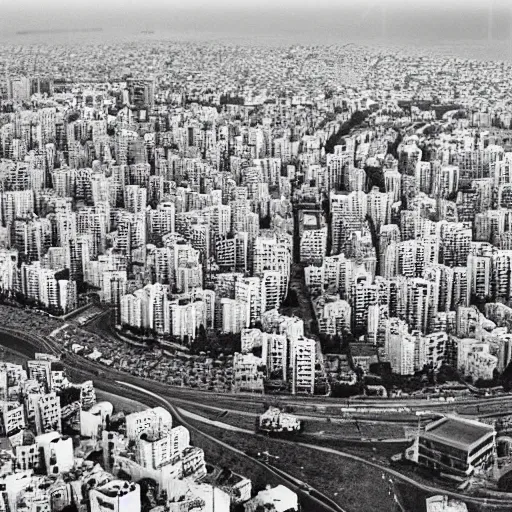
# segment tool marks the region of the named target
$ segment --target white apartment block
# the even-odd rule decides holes
[[[323,258],[326,254],[327,234],[327,227],[319,229],[307,229],[303,231],[300,242],[300,260],[304,263],[321,263]]]
[[[45,465],[46,473],[51,476],[57,476],[63,473],[69,472],[74,466],[74,456],[73,441],[71,437],[64,437],[57,432],[49,432],[36,437],[36,444],[40,453],[42,452]]]
[[[121,480],[113,480],[99,487],[89,490],[89,497],[91,512],[140,512],[141,508],[140,486],[138,484]]]
[[[222,331],[226,333],[236,333],[241,332],[241,330],[249,326],[247,319],[247,307],[246,303],[235,299],[224,298],[220,300],[222,311]]]
[[[292,374],[292,394],[299,394],[304,393],[309,394],[314,394],[316,356],[316,344],[315,340],[303,337],[291,340],[290,347],[290,362]]]
[[[24,429],[26,426],[24,410],[23,406],[15,402],[0,402],[1,409],[0,414],[0,431],[1,435],[8,437]]]
[[[60,399],[55,392],[53,392],[40,396],[37,400],[35,406],[35,424],[38,435],[53,431],[60,432],[62,427],[61,422],[61,412]]]
[[[150,433],[155,431],[162,432],[171,430],[172,426],[172,417],[170,413],[161,407],[155,407],[155,408],[133,413],[126,416],[126,434],[129,439],[134,441],[138,440],[143,433]]]
[[[262,358],[267,367],[267,373],[277,378],[278,374],[281,380],[286,381],[288,373],[288,360],[289,342],[287,336],[284,334],[268,333],[262,347]]]
[[[200,326],[202,325],[206,328],[207,324],[206,317],[206,303],[202,301],[196,301],[185,305],[173,304],[170,305],[170,329],[172,335],[183,340],[187,335],[189,339],[194,339],[196,336]]]
[[[183,452],[190,444],[190,435],[188,430],[181,425],[163,433],[152,432],[144,439],[137,440],[137,462],[143,467],[155,470],[159,470],[165,465],[173,463]]]

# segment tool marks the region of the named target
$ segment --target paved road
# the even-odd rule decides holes
[[[235,432],[247,434],[254,434],[254,430],[245,429],[238,427],[225,423],[219,421],[213,420],[178,407],[177,409],[183,416],[193,420],[208,424],[216,427]]]
[[[146,388],[151,381],[139,383],[144,387],[125,381],[116,381],[95,375],[94,365],[86,360],[79,360],[69,361],[64,358],[63,363],[70,375],[77,380],[86,380],[93,379],[96,387],[110,393],[141,401],[149,406],[164,405],[173,415],[178,422],[194,432],[249,462],[251,465],[259,467],[279,481],[296,492],[305,511],[326,512],[347,512],[327,496],[282,470],[270,466],[257,459],[250,456],[228,444],[209,435],[190,423],[184,414],[159,392],[158,394]],[[22,349],[17,353],[25,357],[33,357],[34,350],[27,348],[27,342],[32,347],[55,354],[59,353],[58,349],[47,341],[33,336],[26,336],[17,346]],[[6,340],[0,336],[0,344]],[[13,330],[8,334],[14,338]],[[11,342],[7,348],[11,348]]]
[[[190,424],[180,411],[168,399],[170,388],[160,383],[123,374],[119,372],[113,372],[110,378],[96,376],[97,367],[104,368],[89,361],[84,358],[74,358],[70,361],[66,358],[63,362],[72,377],[76,376],[84,380],[92,378],[98,388],[116,394],[126,395],[129,390],[135,399],[140,399],[141,394],[146,396],[145,404],[149,396],[158,402],[163,403],[169,410],[183,425],[238,455],[263,467],[273,474],[284,478],[282,473],[257,460],[250,457],[243,452],[203,432],[195,426]],[[411,485],[425,492],[433,494],[443,494],[478,506],[487,505],[494,505],[499,506],[508,505],[512,506],[512,497],[508,500],[489,498],[470,497],[466,495],[436,487],[422,484],[388,467],[367,460],[349,453],[307,443],[284,440],[278,440],[283,443],[296,444],[322,452],[334,454],[360,463],[379,470],[398,481]],[[20,340],[19,347],[27,343],[56,354],[60,351],[56,346],[43,339],[24,335],[24,340]],[[320,507],[320,501],[302,490],[296,484],[295,488],[299,493],[302,499],[313,499],[317,501],[315,510],[342,510],[339,506],[335,508],[325,503]],[[114,381],[116,373],[121,375],[122,380]],[[319,492],[315,490],[316,495],[323,496]],[[294,478],[288,475],[292,482]],[[291,486],[289,481],[287,485]]]
[[[338,407],[363,408],[378,414],[387,409],[409,408],[412,412],[417,411],[433,410],[437,412],[457,412],[470,416],[480,415],[484,413],[490,408],[489,414],[507,414],[499,409],[504,405],[508,412],[512,395],[506,394],[493,398],[472,398],[459,399],[450,403],[424,398],[381,399],[363,398],[335,399],[322,396],[309,397],[287,396],[279,396],[279,400],[287,405],[300,409],[302,406],[302,414],[307,412],[304,408]],[[249,393],[242,393],[235,395],[230,395],[208,391],[201,391],[176,387],[177,394],[190,396],[183,398],[194,398],[198,403],[201,396],[206,403],[213,401],[214,397],[235,402],[253,403],[259,405],[268,400],[268,397],[257,397]],[[117,335],[110,319],[104,318],[112,312],[110,310],[92,320],[89,326],[92,332],[113,338],[118,342],[122,341]],[[400,418],[388,418],[384,417],[378,418],[379,421],[404,421]],[[325,419],[325,414],[317,416],[321,419]],[[377,419],[373,417],[367,419]],[[359,413],[360,416],[365,413]]]
[[[225,449],[260,466],[270,473],[281,480],[286,480],[286,485],[301,495],[302,501],[309,501],[314,504],[315,508],[310,510],[341,512],[347,512],[317,490],[310,487],[320,499],[313,496],[308,492],[301,490],[305,483],[282,471],[272,467],[246,454],[242,451],[212,436],[201,431],[200,429],[189,423],[186,417],[179,408],[175,407],[170,401],[155,393],[139,386],[120,381],[116,381],[120,388],[127,388],[139,392],[151,397],[165,405],[165,406],[179,422],[191,431],[196,431],[211,441],[221,446]]]
[[[419,399],[402,400],[384,399],[353,400],[333,399],[322,397],[298,397],[278,396],[279,401],[294,408],[301,416],[311,415],[311,419],[325,420],[326,416],[336,417],[336,411],[340,416],[342,407],[362,407],[373,412],[369,415],[357,414],[358,420],[404,422],[404,414],[395,414],[391,416],[386,413],[379,412],[390,408],[409,407],[411,411],[420,410],[430,410],[435,413],[446,412],[457,412],[466,416],[485,415],[510,415],[511,394],[497,397],[462,400],[448,404],[431,400]],[[269,396],[256,396],[252,394],[225,394],[178,387],[142,379],[153,386],[158,386],[175,399],[180,399],[191,403],[204,404],[217,402],[222,405],[223,409],[237,409],[239,404],[244,404],[246,410],[248,405],[254,407],[256,412],[263,411],[264,404],[269,400]],[[42,339],[27,334],[23,334],[26,340],[37,346],[44,344],[46,350],[56,353],[60,353],[55,346]],[[95,369],[117,375],[124,379],[132,376],[89,361],[88,364]],[[21,333],[16,330],[6,328],[2,326],[0,329],[13,336],[19,337]],[[333,411],[326,412],[324,407],[333,407]],[[417,422],[416,418],[409,421]]]

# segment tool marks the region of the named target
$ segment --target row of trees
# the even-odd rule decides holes
[[[52,306],[47,307],[42,303],[31,297],[27,297],[20,292],[10,293],[4,291],[0,291],[0,304],[20,305],[24,307],[45,310],[50,314],[56,316],[60,316],[64,314],[64,310],[60,307]]]
[[[228,355],[241,351],[241,334],[225,333],[212,330],[207,330],[202,323],[198,328],[197,336],[193,339],[186,335],[183,340],[169,334],[162,336],[163,340],[171,342],[177,345],[180,345],[189,350],[189,354],[196,355],[202,352],[208,353],[213,357],[217,357],[221,354]],[[135,339],[142,338],[150,347],[158,344],[151,329],[147,328],[124,325],[122,328],[125,334]]]
[[[369,115],[371,111],[367,110],[362,111],[358,110],[353,113],[349,120],[343,123],[339,130],[334,134],[326,141],[325,148],[325,153],[334,153],[334,147],[340,143],[342,138],[348,135],[351,131],[353,129],[363,124]]]

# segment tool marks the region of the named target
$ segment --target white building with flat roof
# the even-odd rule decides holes
[[[292,372],[292,394],[301,393],[314,394],[315,375],[316,355],[316,341],[305,337],[300,337],[291,341],[290,348],[290,357]]]
[[[100,487],[90,490],[89,493],[90,506],[91,512],[141,512],[140,486],[138,484],[121,480],[113,480]]]
[[[245,512],[255,512],[261,508],[266,509],[267,507],[278,512],[298,511],[299,509],[297,494],[281,484],[273,488],[268,488],[259,492],[254,498],[244,504],[244,508]]]
[[[170,431],[172,427],[172,417],[170,413],[161,407],[155,407],[155,408],[133,413],[126,416],[126,435],[131,440],[138,440],[143,433],[147,434],[158,431],[162,432],[166,430]]]
[[[74,451],[72,437],[64,436],[57,432],[50,432],[36,437],[36,443],[39,453],[42,453],[42,457],[44,461],[46,474],[50,476],[57,476],[63,473],[68,472],[74,467]]]

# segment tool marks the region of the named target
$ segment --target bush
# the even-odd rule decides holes
[[[336,397],[343,398],[347,398],[352,396],[359,395],[363,393],[363,387],[360,383],[353,385],[342,384],[340,383],[333,384],[331,396]]]

